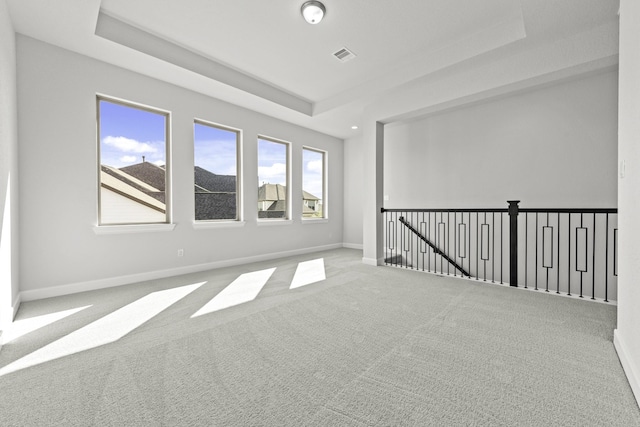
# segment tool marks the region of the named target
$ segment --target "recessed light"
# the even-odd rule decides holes
[[[353,125],[351,128],[351,129],[356,130],[358,129],[358,126],[357,125]]]

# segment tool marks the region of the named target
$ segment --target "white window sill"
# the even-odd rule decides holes
[[[258,220],[257,221],[257,225],[260,226],[274,226],[289,225],[293,224],[293,220],[287,219],[260,219]]]
[[[326,218],[304,218],[302,219],[302,223],[303,225],[312,224],[319,224],[328,223],[330,219]]]
[[[95,226],[93,227],[94,233],[99,235],[116,234],[129,234],[134,233],[157,232],[169,232],[174,230],[176,224],[133,224],[131,225],[109,225]]]
[[[246,223],[243,221],[233,221],[193,221],[193,229],[205,229],[226,228],[236,228],[243,227]]]

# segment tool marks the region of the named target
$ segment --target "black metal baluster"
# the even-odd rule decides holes
[[[427,215],[428,220],[427,225],[427,229],[428,239],[429,241],[433,241],[431,237],[431,225],[433,221],[431,221],[431,212],[428,212]],[[428,271],[431,272],[431,249],[430,245],[427,249],[427,253]]]
[[[393,246],[391,249],[391,257],[392,265],[397,266],[397,260],[396,255],[397,247],[398,241],[397,243],[398,237],[396,232],[397,222],[397,212],[393,212],[391,216],[393,218],[391,222],[390,223],[390,229],[393,230],[393,236],[392,240],[393,242]]]
[[[559,290],[560,286],[560,244],[561,246],[560,237],[560,212],[558,212],[557,215],[557,224],[558,228],[557,235],[558,246],[557,251],[557,266],[556,270],[557,274],[557,280],[556,284],[557,288],[557,294],[560,294]]]
[[[481,232],[481,240],[482,238],[481,245],[481,249],[483,253],[482,255],[481,253],[481,257],[483,260],[483,281],[487,282],[486,281],[486,265],[487,259],[484,258],[484,232]],[[484,212],[483,222],[483,226],[486,225],[486,212]],[[488,248],[488,241],[487,243],[487,250]],[[487,237],[488,239],[488,234]]]
[[[453,259],[457,261],[457,215],[457,211],[454,211],[454,244]],[[457,276],[456,270],[454,267],[454,277]]]
[[[491,233],[491,243],[492,247],[491,251],[492,267],[492,283],[496,283],[497,276],[495,271],[496,263],[496,258],[495,254],[496,250],[496,237],[497,231],[495,221],[496,223],[495,216],[495,210],[490,214],[492,214]]]
[[[583,273],[585,272],[581,272],[580,275],[580,293],[579,297],[583,299]],[[583,228],[583,215],[581,212],[580,224],[580,228]],[[586,237],[585,240],[586,251],[588,251],[588,243]],[[576,255],[578,250],[577,240],[576,242]],[[578,266],[577,263],[577,257],[576,260],[576,267]],[[577,235],[576,238],[577,239]]]
[[[446,245],[445,254],[449,255],[450,251],[450,211],[447,211],[447,215],[446,232],[446,237],[447,237],[446,241]],[[450,263],[447,263],[447,275],[451,274],[450,273]]]
[[[536,253],[535,272],[535,290],[538,290],[538,214],[536,211],[536,235],[535,239],[536,245]]]
[[[606,224],[605,251],[605,297],[604,301],[608,303],[608,262],[609,264],[608,256],[609,236],[608,238],[609,232],[609,215],[607,212],[606,217]]]
[[[595,261],[596,257],[596,214],[594,211],[593,216],[593,233],[592,256],[592,300],[595,300],[595,275],[596,265]]]
[[[528,212],[526,212],[525,215],[525,289],[529,288],[528,287],[527,285],[528,283]]]
[[[568,213],[568,296],[571,296],[571,213]]]
[[[549,267],[546,267],[544,262],[545,258],[545,252],[546,248],[544,243],[545,239],[545,233],[544,229],[545,227],[543,227],[543,241],[542,250],[543,252],[542,257],[543,263],[543,267],[545,267],[546,273],[546,279],[545,292],[549,292]],[[549,225],[549,214],[547,211],[546,218],[546,227],[548,227]],[[553,241],[551,244],[551,249],[553,246]],[[551,257],[552,259],[552,254]]]
[[[504,215],[502,212],[500,215],[500,283],[503,284],[503,269],[504,271],[503,264],[503,221]]]
[[[443,221],[443,214],[444,213],[440,212],[440,222],[438,225],[438,244],[437,246],[440,251],[442,251],[442,245],[443,247],[442,241],[442,237],[440,232],[441,226],[440,228],[440,224],[444,224]],[[443,259],[440,253],[440,273],[442,274],[444,273],[443,268]]]
[[[472,233],[471,229],[472,223],[471,216],[471,212],[468,212],[468,241],[468,247],[467,245],[468,251],[468,268],[470,273],[471,271],[471,265],[472,261],[471,250],[472,250],[471,243],[471,239]]]
[[[425,269],[425,253],[421,248],[422,262],[422,271],[426,270]],[[424,212],[422,212],[421,215],[421,224],[426,224],[426,222],[424,220]],[[426,236],[426,227],[421,227],[421,233]]]

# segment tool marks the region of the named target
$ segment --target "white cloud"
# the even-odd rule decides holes
[[[309,161],[307,164],[307,170],[314,172],[321,173],[323,172],[323,164],[322,160],[312,160],[314,161]]]
[[[286,164],[280,163],[275,163],[270,166],[261,166],[258,168],[258,172],[260,183],[265,182],[276,184],[285,184],[286,172]]]
[[[130,153],[154,153],[158,150],[148,142],[140,142],[136,140],[120,136],[116,137],[112,136],[108,136],[103,139],[103,144],[111,146],[123,152]]]
[[[131,163],[135,162],[138,158],[135,156],[130,156],[126,155],[119,158],[122,163]]]

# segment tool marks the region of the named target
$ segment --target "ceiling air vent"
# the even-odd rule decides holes
[[[345,47],[344,47],[333,53],[333,54],[336,58],[342,62],[345,62],[354,58],[355,58],[356,55]]]

